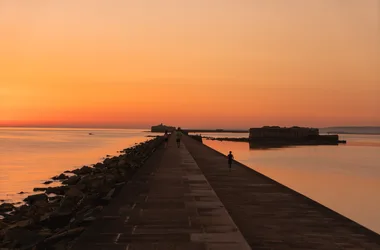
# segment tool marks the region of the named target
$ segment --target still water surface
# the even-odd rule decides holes
[[[96,163],[108,154],[111,155],[117,155],[117,151],[132,146],[137,143],[151,139],[146,137],[147,133],[142,130],[120,129],[54,129],[20,128],[0,128],[0,200],[12,201],[14,202],[24,198],[35,187],[46,186],[41,183],[50,178],[61,173],[66,170],[71,170],[82,166]],[[26,194],[18,195],[20,191],[27,192]],[[93,136],[88,134],[93,132]]]

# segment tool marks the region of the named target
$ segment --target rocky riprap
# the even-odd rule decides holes
[[[63,185],[57,187],[35,188],[35,190],[45,192],[28,196],[25,200],[25,204],[17,207],[9,203],[0,204],[0,213],[4,218],[0,223],[0,249],[69,249],[73,242],[96,218],[98,214],[121,189],[124,185],[143,164],[162,142],[163,138],[159,137],[120,151],[121,155],[107,158],[91,167],[87,166],[71,171],[64,171],[70,175],[62,174],[51,179],[62,181]]]

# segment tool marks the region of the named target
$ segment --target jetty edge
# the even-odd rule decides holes
[[[24,199],[25,204],[17,207],[10,203],[4,203],[0,205],[0,214],[5,217],[0,222],[0,249],[68,249],[76,238],[95,220],[97,216],[120,191],[123,187],[156,151],[163,141],[162,136],[140,143],[120,151],[121,155],[108,158],[95,164],[91,167],[87,166],[60,174],[52,178],[63,184],[58,186],[34,189],[43,192],[31,195]],[[52,182],[47,180],[47,184]]]
[[[380,235],[373,231],[306,196],[237,161],[233,163],[233,171],[229,172],[227,165],[227,156],[216,150],[186,136],[183,140],[185,145],[219,198],[226,208],[252,249],[340,249],[380,249]]]

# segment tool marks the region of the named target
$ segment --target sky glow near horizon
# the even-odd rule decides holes
[[[144,127],[163,122],[184,127],[216,127],[243,128],[265,125],[291,126],[380,125],[380,5],[378,0],[272,0],[268,1],[248,0],[172,1],[168,0],[144,1],[89,1],[22,1],[0,0],[0,126],[32,125],[71,126],[105,126]]]

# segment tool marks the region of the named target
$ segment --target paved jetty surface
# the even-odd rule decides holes
[[[164,250],[201,250],[278,249],[380,249],[380,236],[373,232],[344,217],[241,164],[236,163],[232,172],[228,172],[227,161],[225,156],[186,136],[183,137],[183,143],[178,150],[172,135],[169,142],[169,148],[157,150],[146,163],[124,187],[118,196],[105,208],[100,217],[81,236],[74,246],[75,250],[83,249]]]
[[[121,192],[104,211],[99,219],[88,229],[82,234],[73,249],[118,249],[129,250],[146,249],[169,250],[173,249],[182,250],[222,250],[239,249],[246,250],[251,249],[200,170],[193,158],[183,144],[177,149],[173,135],[169,142],[169,147],[165,149],[161,148],[153,155]]]
[[[237,163],[233,165],[233,171],[229,172],[226,157],[218,152],[188,137],[182,140],[225,207],[248,242],[252,249],[380,249],[380,235],[373,232],[327,208],[317,203],[241,164]]]

